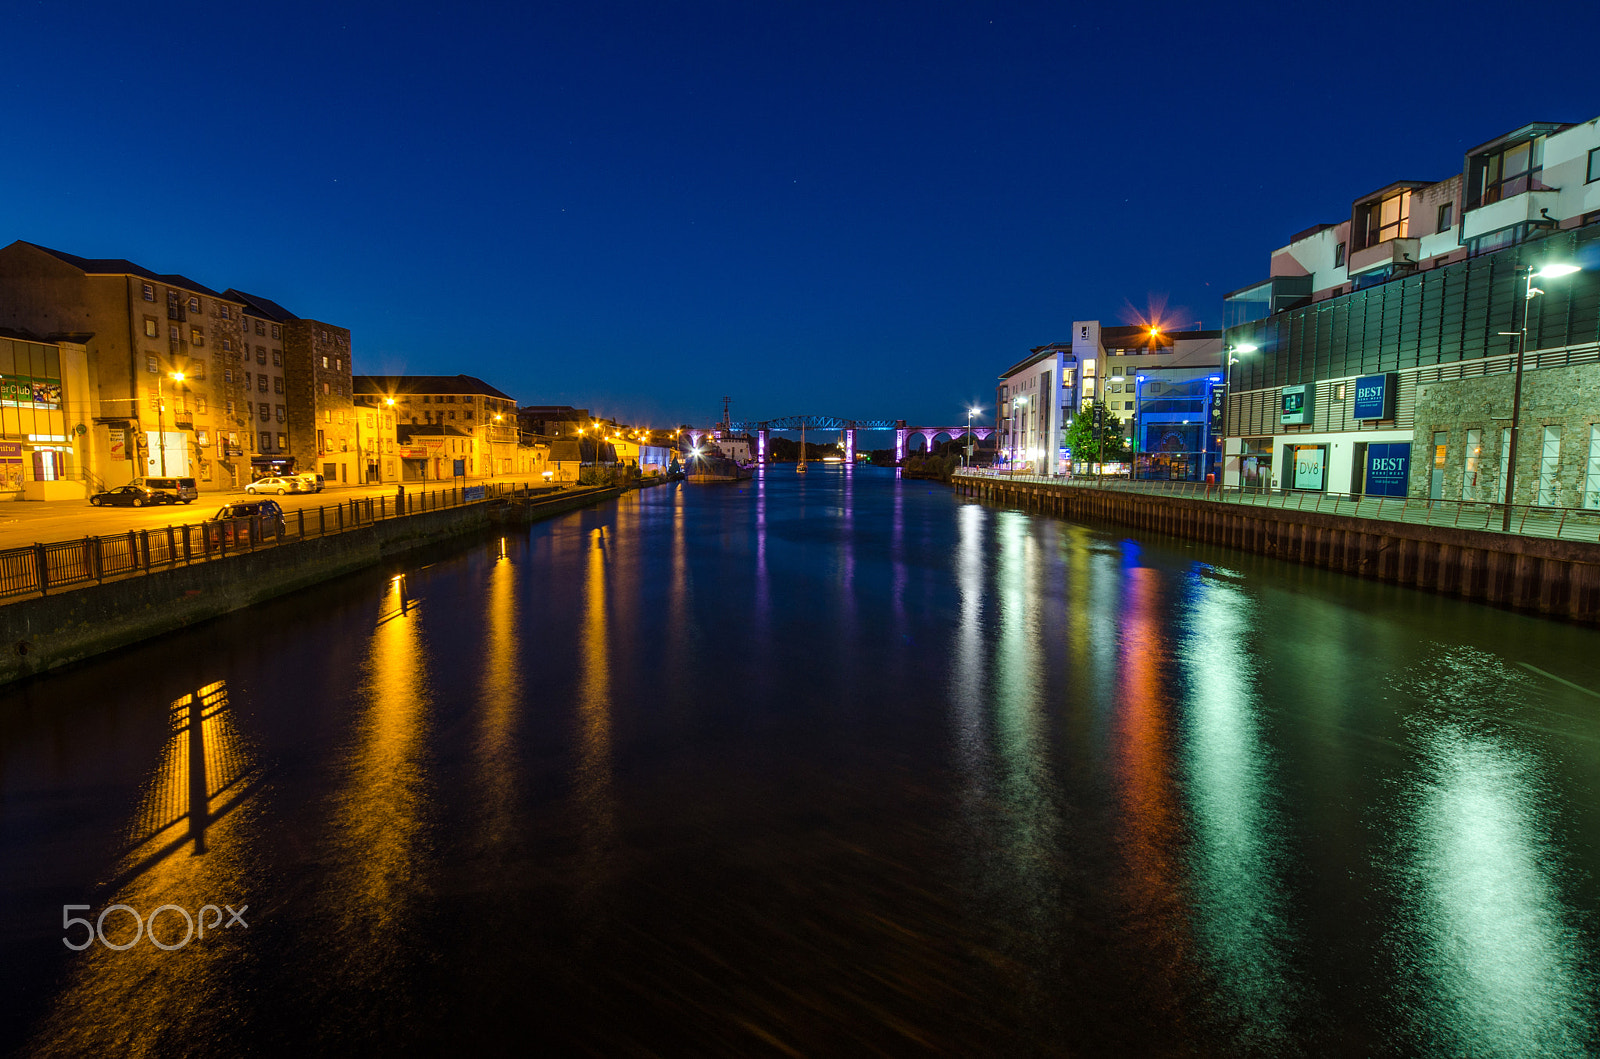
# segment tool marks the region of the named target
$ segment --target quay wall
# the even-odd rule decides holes
[[[1415,524],[1079,486],[964,478],[955,479],[955,488],[964,495],[1071,519],[1109,522],[1516,609],[1588,624],[1600,624],[1600,544],[1503,534],[1450,527]]]
[[[479,503],[382,520],[330,536],[307,539],[191,565],[173,567],[0,606],[0,684],[4,684],[185,627],[378,564],[385,559],[499,525],[527,524],[617,497],[621,490],[610,488],[565,496]]]

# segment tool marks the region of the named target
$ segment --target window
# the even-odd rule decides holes
[[[257,345],[256,350],[256,360],[258,364],[266,365],[267,359],[266,347]]]
[[[464,412],[463,417],[465,419],[471,419],[475,416],[472,410],[468,410]]]
[[[1557,475],[1559,468],[1560,444],[1562,427],[1558,424],[1544,427],[1539,476],[1539,489],[1537,503],[1543,506],[1561,506],[1561,485]]]
[[[1347,245],[1345,242],[1341,242],[1336,245],[1334,267],[1345,267]]]
[[[1505,147],[1497,151],[1469,159],[1467,208],[1488,205],[1542,186],[1539,180],[1543,162],[1544,136]]]
[[[1600,181],[1600,148],[1589,150],[1587,158],[1587,169],[1586,182]]]
[[[281,349],[274,348],[271,352],[273,366],[282,366],[282,353]]]
[[[231,319],[231,309],[229,305],[225,304],[221,304],[219,307],[219,314],[222,319],[226,320]]]
[[[284,382],[282,376],[278,376],[273,378],[274,392],[278,394],[284,393]]]
[[[422,404],[427,404],[431,402],[431,396],[422,396]]]
[[[271,410],[268,403],[262,402],[259,406],[259,416],[262,421],[268,421],[271,416]]]
[[[328,332],[325,330],[320,330],[320,339],[323,343],[328,341]],[[326,366],[326,358],[324,358],[324,366]]]
[[[170,341],[175,344],[180,341],[180,331],[176,326],[172,326],[169,333]]]
[[[252,376],[250,372],[243,372],[243,385],[247,390],[253,385]]]
[[[281,339],[280,325],[276,324],[272,324],[270,331],[271,337],[274,339]]]
[[[277,433],[277,445],[279,449],[287,448],[287,435],[284,433]]]
[[[286,411],[284,405],[276,405],[276,420],[283,423],[286,419]]]
[[[225,383],[232,384],[233,380],[233,374],[230,368],[224,368],[224,379]]]
[[[263,320],[254,320],[254,333],[259,336],[266,333]]]
[[[231,418],[235,412],[235,402],[229,399],[226,403],[226,414]]]
[[[258,391],[264,393],[268,391],[268,377],[264,374],[257,375]]]
[[[335,357],[335,370],[342,370],[342,358]]]
[[[332,422],[332,414],[330,410],[324,410],[324,423],[330,425]]]
[[[1365,249],[1393,239],[1407,237],[1409,233],[1409,220],[1411,191],[1406,189],[1374,202],[1367,203],[1358,207],[1356,231],[1358,245],[1355,249]]]
[[[260,451],[269,451],[272,447],[271,443],[272,435],[268,431],[263,431],[259,433],[260,443]]]
[[[198,314],[200,311],[200,298],[192,296],[188,298],[187,306],[189,311]]]
[[[155,295],[153,285],[145,282],[142,286],[142,292],[143,300],[153,302],[155,301]]]
[[[144,316],[144,333],[145,337],[154,339],[159,337],[159,326],[157,321],[154,317]]]
[[[1441,233],[1449,231],[1453,226],[1453,202],[1442,203],[1438,208],[1436,232]]]
[[[222,347],[224,351],[232,351],[232,344],[231,339],[225,337],[222,341]]]
[[[456,417],[456,414],[454,410],[449,412],[449,419],[453,421]]]
[[[1469,429],[1466,433],[1465,459],[1463,469],[1462,500],[1473,501],[1483,499],[1479,489],[1481,476],[1480,470],[1482,451],[1482,439],[1483,431],[1479,429]]]
[[[202,329],[196,327],[191,329],[191,345],[199,347],[204,345],[204,338]]]
[[[147,355],[147,371],[151,373],[159,373],[160,370],[158,358],[153,355]]]
[[[207,399],[203,396],[198,395],[194,398],[195,402],[195,410],[197,413],[204,414],[207,412]]]
[[[324,355],[321,358],[321,366],[325,369],[329,367],[329,360],[328,356]]]
[[[322,385],[322,390],[324,395],[328,395],[330,391],[329,383],[325,382]]]
[[[1590,424],[1589,447],[1585,478],[1582,506],[1589,509],[1600,509],[1600,424]],[[1591,152],[1591,167],[1593,163],[1594,152]]]

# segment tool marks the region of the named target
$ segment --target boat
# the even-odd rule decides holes
[[[715,443],[708,443],[691,451],[685,470],[685,480],[690,483],[700,484],[746,480],[753,477],[753,472],[727,455]]]
[[[796,472],[802,474],[807,473],[806,449],[805,440],[805,424],[802,420],[801,427],[798,465],[797,463]]]

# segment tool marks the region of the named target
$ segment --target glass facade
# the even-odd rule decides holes
[[[68,443],[62,375],[58,348],[52,345],[0,337],[0,436],[8,441]]]

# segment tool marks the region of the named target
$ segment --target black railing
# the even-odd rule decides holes
[[[486,484],[349,499],[339,504],[285,511],[282,519],[257,516],[146,529],[0,550],[0,599],[55,590],[266,549],[293,542],[349,532],[384,520],[474,504],[497,498],[535,495],[530,485]]]

